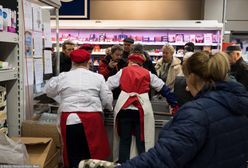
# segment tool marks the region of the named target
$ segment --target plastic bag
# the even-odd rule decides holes
[[[29,162],[28,155],[25,145],[20,143],[21,142],[15,142],[4,134],[2,133],[0,133],[0,163],[7,164],[16,164],[21,165],[30,163]]]
[[[120,166],[120,164],[112,162],[101,160],[93,159],[89,159],[87,160],[83,160],[79,163],[79,167],[77,168],[100,168],[98,167],[103,168],[114,168],[118,166]]]

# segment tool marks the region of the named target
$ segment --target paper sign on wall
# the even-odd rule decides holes
[[[43,83],[43,63],[42,59],[38,58],[39,59],[34,59],[34,68],[35,80],[35,84],[39,84]]]
[[[34,31],[38,31],[41,32],[42,30],[42,12],[41,8],[37,5],[36,4],[32,4],[33,24],[33,29]]]
[[[44,74],[51,74],[52,72],[52,55],[51,51],[45,50],[44,51]]]
[[[27,77],[27,81],[28,79],[27,84],[28,85],[33,85],[34,81],[34,71],[33,58],[27,58],[26,62],[27,66],[27,71],[26,69],[27,73],[26,71]]]
[[[25,30],[32,30],[33,26],[32,17],[32,7],[30,2],[26,0],[23,1],[24,13],[24,19],[25,25],[24,23],[25,27]]]
[[[51,28],[50,23],[46,22],[44,22],[43,26],[44,24],[44,47],[52,47],[51,36]]]
[[[42,33],[40,32],[35,32],[33,33],[34,43],[34,57],[42,57],[43,44],[42,41]]]

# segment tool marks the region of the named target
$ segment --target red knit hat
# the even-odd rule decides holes
[[[82,63],[90,60],[90,53],[87,51],[83,49],[78,49],[76,50],[75,50],[70,53],[70,57],[72,61],[78,63]]]
[[[143,64],[145,61],[145,59],[142,55],[138,54],[132,54],[128,56],[128,61],[133,61],[131,62],[137,63],[143,65]]]
[[[79,49],[83,49],[88,51],[91,50],[89,51],[93,50],[94,46],[94,45],[87,43],[82,44],[79,48]]]

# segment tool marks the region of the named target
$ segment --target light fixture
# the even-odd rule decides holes
[[[50,6],[41,6],[42,9],[54,9],[54,7]]]

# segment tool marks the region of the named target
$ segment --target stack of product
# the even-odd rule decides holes
[[[7,124],[7,113],[6,98],[6,88],[1,86],[0,87],[0,132],[3,133],[7,134],[8,133]]]

